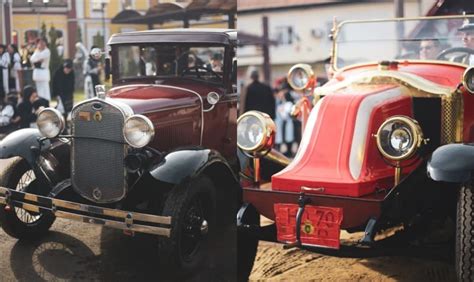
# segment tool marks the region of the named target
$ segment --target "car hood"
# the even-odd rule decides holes
[[[403,88],[396,84],[385,84],[375,85],[364,84],[360,85],[350,85],[322,98],[313,109],[307,122],[299,149],[293,161],[283,170],[272,177],[272,189],[299,192],[306,187],[316,190],[320,190],[327,194],[350,196],[359,196],[370,193],[381,183],[375,183],[382,179],[392,181],[394,170],[380,156],[373,136],[381,124],[388,118],[395,115],[413,116],[412,107],[412,97],[404,95]]]
[[[211,86],[204,86],[201,84],[190,82],[180,83],[178,87],[178,82],[170,81],[165,84],[136,84],[113,87],[108,93],[109,97],[119,102],[129,105],[133,110],[135,114],[140,114],[161,110],[171,109],[195,105],[198,104],[202,107],[202,96],[213,91],[218,93],[219,89]]]

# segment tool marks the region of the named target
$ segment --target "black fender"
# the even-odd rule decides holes
[[[38,129],[30,128],[25,129],[21,129],[13,132],[6,136],[0,143],[0,159],[5,159],[14,157],[18,156],[23,158],[33,167],[35,167],[36,159],[38,156],[39,151],[35,152],[34,148],[39,149],[40,146],[39,139],[43,137]],[[41,149],[46,149],[51,146],[51,142],[48,140],[44,140]]]
[[[236,177],[230,166],[225,159],[216,151],[208,149],[184,149],[171,152],[164,156],[161,162],[152,166],[149,170],[150,175],[155,179],[164,182],[176,185],[188,178],[196,176],[212,167],[219,167],[231,177],[233,181],[238,182]]]
[[[149,171],[150,174],[154,179],[174,185],[184,183],[197,176],[203,174],[209,177],[216,187],[216,192],[217,210],[220,211],[218,215],[218,222],[226,223],[235,219],[235,215],[239,207],[241,200],[241,191],[238,179],[226,159],[220,155],[217,151],[197,148],[198,149],[184,149],[171,152],[165,156],[161,162],[153,166]]]
[[[440,181],[456,183],[463,183],[469,181],[471,178],[471,172],[474,168],[474,144],[449,144],[440,147],[434,151],[427,165],[427,172],[429,177],[436,181]]]

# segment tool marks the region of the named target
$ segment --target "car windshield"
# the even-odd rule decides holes
[[[222,46],[200,46],[179,44],[169,44],[124,45],[118,47],[118,74],[120,79],[131,79],[155,77],[188,77],[218,83],[222,82],[224,67],[224,52],[225,48]]]
[[[355,64],[395,60],[402,61],[409,60],[436,61],[450,61],[469,65],[469,50],[474,47],[464,42],[466,36],[474,36],[474,29],[459,31],[458,29],[474,21],[474,17],[460,16],[442,17],[414,19],[405,19],[373,21],[342,22],[335,37],[334,58],[333,62],[336,69]],[[443,51],[448,53],[443,55]],[[474,38],[471,43],[474,44]]]

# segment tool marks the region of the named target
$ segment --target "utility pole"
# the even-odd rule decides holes
[[[262,18],[263,30],[263,40],[264,40],[262,48],[263,50],[263,60],[264,58],[263,67],[264,81],[268,84],[270,84],[270,66],[269,49],[270,43],[268,31],[268,18],[269,17],[265,16]]]
[[[401,18],[404,17],[404,0],[394,0],[395,13],[395,17],[397,18]]]

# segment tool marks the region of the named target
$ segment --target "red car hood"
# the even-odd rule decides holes
[[[159,110],[171,109],[188,105],[194,105],[197,103],[201,104],[201,96],[213,91],[219,93],[220,90],[216,87],[208,86],[193,82],[188,82],[184,83],[181,79],[181,83],[170,81],[158,85],[156,84],[137,84],[114,87],[108,92],[108,96],[113,99],[126,104],[132,108],[135,114],[139,114]]]
[[[396,84],[383,84],[381,85],[351,85],[321,99],[312,111],[308,120],[298,152],[291,164],[283,170],[272,177],[272,186],[274,190],[300,192],[302,187],[315,188],[314,190],[327,194],[350,196],[359,196],[373,192],[376,185],[380,185],[380,181],[393,181],[393,168],[385,163],[378,152],[375,141],[372,136],[387,118],[394,115],[404,115],[412,117],[412,98],[402,94],[402,89]]]

